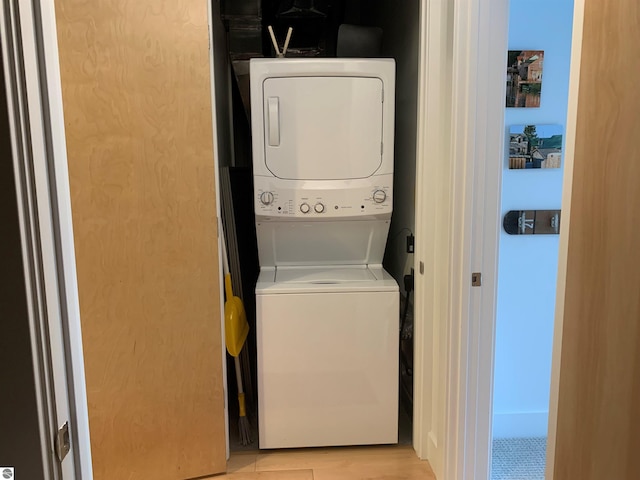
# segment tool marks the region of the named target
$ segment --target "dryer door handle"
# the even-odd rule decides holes
[[[267,118],[268,138],[269,146],[276,147],[280,145],[279,111],[279,97],[268,97],[267,102]]]

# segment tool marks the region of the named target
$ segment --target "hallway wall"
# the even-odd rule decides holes
[[[559,236],[555,235],[517,236],[508,235],[502,230],[500,238],[494,386],[494,437],[546,436],[548,411]],[[543,77],[540,108],[507,108],[505,116],[506,143],[509,138],[509,125],[552,124],[566,126],[573,9],[573,0],[511,0],[510,9],[509,50],[544,50]],[[508,170],[508,146],[505,147],[502,194],[502,216],[510,210],[529,209],[559,209],[561,204],[564,161],[560,169]]]

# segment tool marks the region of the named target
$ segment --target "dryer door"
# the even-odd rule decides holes
[[[383,82],[378,78],[356,77],[282,77],[268,79],[263,83],[264,103],[264,145],[266,166],[275,177],[294,180],[329,180],[366,178],[372,175],[380,168],[382,160],[383,106]]]

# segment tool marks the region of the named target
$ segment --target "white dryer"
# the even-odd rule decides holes
[[[398,406],[398,339],[399,293],[397,282],[381,267],[392,209],[394,95],[395,61],[388,59],[252,59],[250,65],[255,203],[260,273],[256,287],[257,318],[259,447],[270,448],[396,443]]]

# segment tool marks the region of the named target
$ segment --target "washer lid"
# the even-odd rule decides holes
[[[324,284],[338,284],[348,282],[352,282],[373,281],[377,280],[376,276],[368,269],[366,265],[357,265],[359,266],[323,267],[318,266],[314,267],[280,267],[276,269],[274,281],[282,283],[301,283]]]
[[[329,180],[367,178],[375,173],[382,165],[383,111],[383,83],[380,78],[348,76],[319,76],[315,77],[285,77],[267,78],[263,83],[264,145],[266,167],[275,177],[292,180]]]
[[[354,266],[331,267],[323,266],[301,267],[271,267],[261,268],[256,284],[255,292],[258,297],[262,295],[297,294],[375,292],[399,292],[398,283],[379,265],[352,265]],[[355,280],[360,276],[362,280]]]

